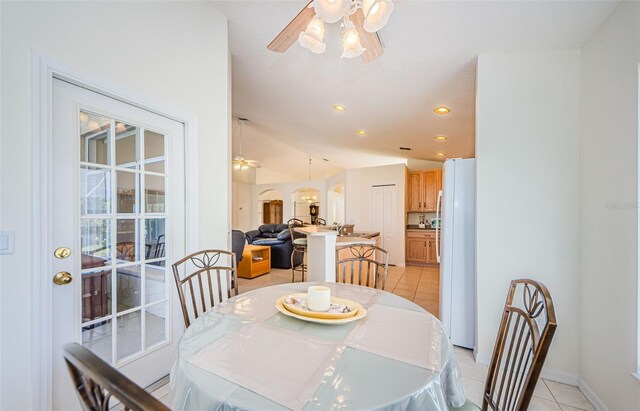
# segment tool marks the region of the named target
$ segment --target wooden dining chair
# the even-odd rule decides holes
[[[229,251],[209,249],[197,252],[187,256],[172,265],[174,276],[183,313],[185,328],[189,327],[190,323],[215,305],[227,299],[238,295],[238,281],[235,255]]]
[[[348,283],[376,288],[380,286],[384,291],[387,276],[389,260],[389,253],[384,249],[368,244],[355,244],[336,247],[336,282]]]
[[[111,398],[115,398],[120,401],[125,410],[140,411],[171,411],[157,399],[123,375],[85,347],[77,343],[70,343],[63,346],[63,355],[83,410],[88,411],[108,411]]]
[[[507,411],[513,410],[520,411],[527,410],[544,363],[557,326],[553,302],[548,290],[542,283],[528,279],[518,279],[511,282],[488,372],[483,399],[482,410]]]

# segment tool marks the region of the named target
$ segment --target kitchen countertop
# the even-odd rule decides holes
[[[432,230],[430,231],[434,231],[437,229],[430,227],[432,226],[427,225],[426,228],[419,228],[418,225],[407,225],[407,230],[427,231]]]
[[[337,231],[320,226],[306,226],[302,227],[298,227],[293,230],[311,236],[321,236],[336,235],[337,237],[336,242],[336,246],[344,246],[356,244],[370,244],[375,245],[376,242],[373,238],[380,235],[380,232],[373,231],[355,230],[354,234],[337,236]]]
[[[381,234],[374,231],[356,231],[351,235],[343,235],[337,237],[336,246],[344,246],[356,244],[368,244],[375,245],[377,241],[373,239]]]

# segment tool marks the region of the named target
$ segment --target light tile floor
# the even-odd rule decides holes
[[[413,301],[437,317],[439,313],[439,269],[435,267],[389,267],[386,290]],[[533,399],[529,407],[529,411],[573,411],[578,410],[595,411],[592,405],[577,387],[546,380],[540,379],[536,388]],[[454,350],[462,377],[462,381],[467,397],[476,404],[481,405],[488,366],[475,362],[471,350],[455,347]],[[239,288],[241,293],[267,286],[291,282],[291,270],[273,269],[270,273],[253,279],[239,279]],[[167,403],[169,396],[169,383],[153,392],[154,396]],[[296,273],[296,279],[300,280],[300,274]]]
[[[577,410],[594,411],[594,407],[591,404],[577,387],[572,386],[551,381],[544,379],[540,379],[536,387],[532,401],[529,408],[530,411],[572,411]],[[454,350],[462,377],[462,381],[467,397],[476,404],[481,405],[485,382],[486,375],[488,370],[488,366],[474,362],[471,350],[455,347]]]

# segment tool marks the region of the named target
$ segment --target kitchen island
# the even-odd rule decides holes
[[[379,232],[365,231],[358,231],[350,235],[342,235],[338,236],[338,232],[321,226],[305,226],[293,228],[296,232],[307,235],[307,261],[308,281],[327,282],[335,282],[336,274],[335,268],[336,262],[336,247],[357,244],[365,244],[376,245],[375,237],[379,236]]]

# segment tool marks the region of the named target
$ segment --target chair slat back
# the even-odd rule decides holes
[[[304,226],[304,222],[301,220],[296,218],[292,218],[287,221],[287,225],[289,230],[292,241],[299,238],[305,238],[306,236],[305,234],[296,232],[295,228]]]
[[[386,280],[388,271],[389,253],[384,249],[368,244],[352,244],[354,245],[341,246],[336,248],[336,282],[347,283],[384,289],[386,285]]]
[[[486,381],[482,409],[496,411],[527,410],[557,326],[553,302],[548,290],[542,283],[527,279],[519,279],[511,282]]]
[[[157,399],[116,370],[89,350],[78,343],[71,343],[63,346],[63,355],[83,410],[88,411],[109,411],[109,402],[112,397],[120,401],[125,410],[140,411],[169,411],[169,408],[164,405]]]
[[[189,327],[192,321],[216,305],[238,294],[238,285],[235,253],[226,251],[210,249],[197,252],[187,256],[172,265],[174,276],[183,313],[185,327]]]

